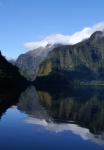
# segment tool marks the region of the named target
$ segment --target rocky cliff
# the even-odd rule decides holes
[[[83,41],[77,44],[73,45],[61,45],[53,46],[47,45],[47,47],[43,48],[39,48],[35,50],[28,52],[27,53],[20,56],[17,60],[16,65],[19,67],[21,74],[25,76],[28,80],[32,80],[33,81],[36,79],[45,78],[46,80],[47,76],[49,80],[50,76],[52,78],[57,76],[56,80],[58,80],[59,76],[68,80],[104,80],[104,33],[100,31],[96,31],[98,32],[93,33],[90,38]]]
[[[33,79],[34,81],[38,72],[39,66],[41,63],[42,62],[44,61],[48,54],[54,47],[55,46],[47,45],[45,48],[41,47],[38,48],[34,50],[28,52],[19,56],[16,62],[16,65],[19,69],[21,74],[29,80],[33,81]]]
[[[103,32],[97,31],[88,39],[77,44],[73,45],[60,46],[56,48],[55,48],[50,52],[49,53],[46,59],[40,64],[39,69],[37,76],[40,78],[40,77],[53,76],[57,74],[64,76],[68,79],[81,80],[104,80],[104,39]]]

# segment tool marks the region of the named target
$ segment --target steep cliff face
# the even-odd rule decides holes
[[[104,79],[104,37],[103,32],[97,31],[88,39],[79,43],[74,45],[60,46],[56,48],[50,52],[45,60],[40,64],[37,76],[40,77],[45,77],[50,75],[59,74],[63,75],[69,79],[88,80],[98,79],[100,80]]]
[[[35,80],[38,70],[40,63],[46,58],[48,54],[54,47],[55,46],[47,45],[45,48],[41,47],[34,50],[28,52],[19,56],[16,62],[16,65],[19,69],[21,74],[29,80],[33,81],[34,80]]]

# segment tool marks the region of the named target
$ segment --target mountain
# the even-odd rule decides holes
[[[40,64],[37,76],[42,79],[44,77],[48,79],[50,77],[52,78],[56,76],[56,75],[62,77],[68,81],[76,80],[79,81],[79,80],[83,81],[100,80],[104,80],[104,39],[103,32],[98,31],[93,34],[92,34],[90,38],[81,42],[77,44],[73,45],[60,46],[56,48],[49,53],[47,58]],[[56,79],[57,81],[58,77]]]
[[[27,83],[25,82],[27,82],[25,78],[22,76],[20,74],[17,67],[12,65],[11,63],[6,60],[4,56],[3,57],[0,51],[0,86],[1,84],[3,89],[3,85],[5,88],[5,85],[9,87],[16,85],[22,85],[23,82]]]
[[[33,81],[33,79],[34,81],[38,72],[38,68],[41,62],[43,62],[45,58],[46,58],[48,54],[55,46],[53,45],[48,45],[44,48],[45,47],[40,47],[34,50],[28,52],[19,56],[16,62],[16,65],[19,69],[21,74],[29,80]]]
[[[42,47],[32,51],[27,52],[27,53],[20,56],[17,60],[16,64],[20,69],[21,74],[25,76],[28,79],[33,81],[33,80],[37,79],[37,81],[42,80],[46,81],[47,78],[49,82],[49,80],[52,79],[56,79],[53,81],[57,82],[60,79],[64,81],[73,81],[71,80],[78,81],[83,81],[100,80],[104,80],[104,33],[100,31],[96,31],[98,32],[93,33],[90,38],[83,41],[74,45],[56,45],[58,46],[47,45],[47,47],[43,48]]]

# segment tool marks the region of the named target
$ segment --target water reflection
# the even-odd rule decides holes
[[[24,91],[26,87],[23,86],[23,87],[11,89],[12,88],[8,89],[5,88],[5,90],[1,88],[0,91],[0,119],[6,111],[6,110],[12,106],[17,104],[18,102],[18,98],[20,97],[21,93],[21,91]]]
[[[7,109],[13,105],[16,105],[19,111],[23,112],[27,114],[28,114],[28,118],[24,119],[25,123],[29,124],[33,124],[41,126],[46,130],[57,133],[65,131],[74,133],[74,134],[78,135],[85,140],[90,140],[97,143],[101,144],[102,142],[104,145],[104,93],[104,89],[100,88],[80,88],[60,90],[60,89],[49,90],[49,91],[36,90],[34,86],[30,86],[32,87],[29,87],[24,91],[20,93],[20,91],[13,92],[8,94],[0,94],[0,116],[2,116],[6,110]]]
[[[28,123],[33,124],[37,124],[42,126],[46,129],[50,131],[57,132],[67,131],[71,131],[76,134],[81,136],[84,139],[90,139],[98,143],[103,143],[104,141],[104,132],[103,134],[104,128],[104,108],[103,89],[75,89],[72,91],[61,91],[49,92],[51,93],[44,91],[36,91],[35,87],[29,87],[26,91],[21,94],[20,99],[18,105],[18,109],[25,112],[25,113],[29,114],[29,118],[25,121]]]
[[[48,120],[46,121],[50,120],[50,118],[48,114],[47,113],[47,112],[44,107],[40,104],[40,100],[37,92],[36,91],[35,86],[34,88],[33,86],[28,88],[23,92],[22,92],[19,98],[19,103],[17,105],[19,110],[20,110],[26,113],[30,116],[34,118],[43,119]]]
[[[79,136],[84,140],[90,140],[99,144],[104,144],[104,134],[99,134],[95,135],[90,132],[89,129],[84,128],[79,126],[75,124],[69,123],[62,123],[58,124],[57,122],[48,122],[44,119],[39,119],[30,117],[24,122],[31,124],[39,125],[43,127],[47,130],[52,132],[56,132],[57,133],[67,131],[68,133],[68,131],[73,133],[74,134]]]

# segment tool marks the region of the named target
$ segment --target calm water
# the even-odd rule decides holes
[[[31,86],[23,91],[4,91],[0,92],[0,150],[41,150],[45,149],[46,150],[70,150],[78,150],[76,149],[83,150],[104,150],[104,89],[97,89],[87,88],[77,89],[71,90],[73,89],[62,90],[58,89],[53,91],[52,90],[46,91],[38,90],[36,91],[35,87]]]

